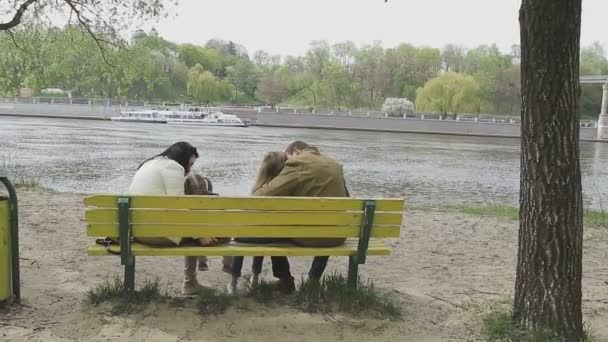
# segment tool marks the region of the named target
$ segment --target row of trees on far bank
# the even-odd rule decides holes
[[[249,55],[245,47],[231,41],[212,39],[203,46],[173,43],[158,36],[154,31],[150,34],[139,32],[131,42],[101,39],[102,49],[80,25],[60,28],[30,24],[20,26],[14,33],[17,43],[8,34],[0,35],[0,95],[13,96],[23,87],[29,87],[36,93],[45,88],[58,88],[71,91],[74,97],[102,97],[118,99],[158,100],[180,102],[248,104],[254,103],[295,105],[335,110],[363,109],[380,110],[386,98],[405,98],[415,103],[417,110],[444,114],[467,113],[516,114],[520,111],[520,66],[517,56],[503,53],[495,46],[483,45],[469,50],[455,45],[448,45],[441,49],[404,44],[386,49],[377,43],[360,47],[350,42],[331,44],[325,41],[313,41],[304,56],[278,56],[259,50]],[[597,43],[581,50],[581,75],[604,74],[608,72],[608,61],[602,46]],[[582,86],[581,108],[583,113],[598,114],[601,101],[601,87],[594,85]]]

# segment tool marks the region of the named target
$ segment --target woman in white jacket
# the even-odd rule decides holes
[[[186,176],[199,156],[196,148],[186,142],[177,142],[158,155],[143,162],[138,168],[134,176],[129,189],[129,194],[166,195],[185,195],[185,182]],[[200,286],[196,278],[196,271],[197,257],[185,257],[184,281],[182,291],[183,295],[191,295],[200,292]],[[182,238],[177,237],[173,238],[137,238],[138,241],[146,244],[160,246],[178,246],[181,242]]]

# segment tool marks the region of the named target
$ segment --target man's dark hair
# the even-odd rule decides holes
[[[301,150],[312,147],[310,145],[302,141],[296,141],[292,143],[286,148],[285,152],[287,155],[291,155],[295,153],[297,149],[298,150]]]

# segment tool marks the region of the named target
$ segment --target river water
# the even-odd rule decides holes
[[[446,204],[517,204],[519,181],[519,140],[511,139],[321,130],[249,127],[245,128],[221,128],[114,122],[0,117],[0,164],[8,162],[19,174],[39,179],[44,186],[59,191],[86,193],[126,191],[135,170],[140,162],[158,153],[175,141],[188,141],[198,147],[201,156],[195,165],[195,170],[210,177],[214,184],[214,190],[224,195],[247,195],[254,180],[259,164],[266,151],[283,150],[292,140],[302,140],[313,144],[343,163],[349,188],[354,196],[385,197],[404,197],[408,204],[416,206],[440,206]],[[581,143],[581,157],[585,203],[593,208],[604,208],[604,194],[608,194],[608,144],[596,143]]]

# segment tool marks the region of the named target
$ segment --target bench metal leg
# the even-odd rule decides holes
[[[347,277],[348,286],[354,289],[358,288],[357,287],[358,279],[358,270],[359,264],[357,260],[357,256],[355,255],[351,255],[353,256],[349,256],[348,279]]]
[[[130,213],[130,198],[126,197],[120,197],[117,199],[118,209],[119,230],[120,238],[120,243],[121,263],[125,268],[124,287],[125,291],[130,292],[134,290],[135,266],[135,257],[131,252],[131,236]]]
[[[134,291],[135,275],[135,257],[130,255],[129,260],[125,264],[125,268],[124,287],[125,291],[130,292]]]

